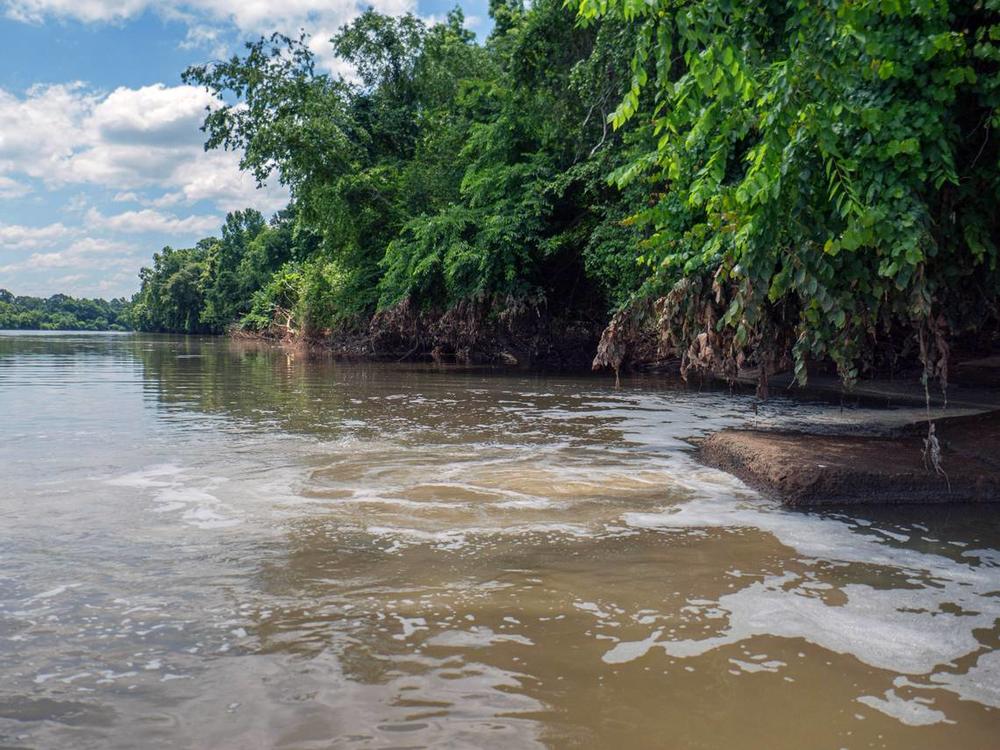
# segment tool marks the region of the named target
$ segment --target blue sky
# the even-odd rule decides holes
[[[236,155],[219,152],[203,153],[199,124],[211,99],[206,92],[180,84],[182,69],[238,50],[242,41],[276,30],[293,34],[303,27],[313,35],[314,52],[330,71],[344,71],[324,40],[369,5],[393,15],[411,11],[427,19],[440,18],[457,3],[452,0],[63,0],[0,0],[0,46],[5,61],[0,66],[0,286],[19,294],[46,296],[60,291],[78,296],[128,296],[136,290],[138,269],[166,244],[183,247],[218,231],[226,211],[253,206],[267,214],[283,206],[288,197],[278,184],[260,190],[236,168]],[[488,27],[487,0],[461,0],[468,26],[482,35]]]

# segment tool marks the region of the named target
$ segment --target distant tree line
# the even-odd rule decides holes
[[[0,289],[0,329],[121,331],[129,329],[131,325],[128,315],[130,304],[126,298],[108,300],[100,299],[76,298],[63,294],[58,294],[45,298],[26,296],[17,296],[5,289]]]

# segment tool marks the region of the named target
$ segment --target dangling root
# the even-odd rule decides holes
[[[647,329],[651,321],[653,302],[647,297],[634,302],[614,315],[602,334],[592,365],[593,371],[608,367],[615,373],[616,386],[620,385],[620,371],[634,356],[637,349],[651,348],[647,339],[652,337]]]
[[[945,478],[950,492],[951,492],[950,480],[942,465],[942,456],[941,447],[936,435],[936,430],[934,422],[929,422],[928,431],[928,436],[923,440],[924,448],[922,454],[925,467],[929,470],[932,468],[937,475]]]
[[[936,474],[945,478],[951,493],[950,481],[942,465],[942,457],[940,444],[937,438],[935,425],[931,418],[931,409],[929,384],[932,379],[938,379],[944,398],[944,405],[947,406],[947,391],[948,361],[950,350],[947,338],[947,324],[943,316],[934,317],[929,314],[917,326],[917,338],[920,360],[923,366],[922,380],[925,396],[925,405],[928,421],[928,435],[924,440],[923,459],[925,468],[933,469]]]

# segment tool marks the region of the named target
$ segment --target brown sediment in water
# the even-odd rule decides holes
[[[0,411],[4,417],[0,599],[0,736],[24,747],[199,748],[291,747],[674,748],[773,750],[838,747],[996,750],[1000,727],[1000,598],[996,597],[1000,541],[1000,505],[835,513],[779,513],[717,472],[693,465],[680,437],[729,425],[746,415],[749,400],[707,389],[703,393],[644,386],[611,390],[608,381],[431,367],[357,364],[202,337],[42,335],[0,335]],[[758,419],[842,423],[876,412],[822,410],[774,401],[760,409]],[[937,431],[948,449],[951,430],[942,420]],[[897,422],[913,409],[879,412]]]
[[[984,414],[936,420],[936,432],[941,448],[941,474],[923,457],[928,424],[923,421],[889,436],[809,434],[791,432],[727,429],[711,435],[699,444],[699,457],[705,463],[730,472],[758,490],[790,506],[971,502],[1000,502],[1000,410]]]

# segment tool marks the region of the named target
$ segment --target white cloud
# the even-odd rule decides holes
[[[15,20],[38,23],[50,16],[61,18],[70,18],[86,22],[115,22],[124,20],[133,16],[145,9],[150,4],[149,0],[8,0],[2,4],[7,16]]]
[[[115,144],[166,147],[203,144],[203,134],[198,130],[208,108],[219,103],[212,95],[202,89],[190,86],[169,87],[160,83],[135,89],[120,87],[95,105],[84,127],[95,129],[103,143]]]
[[[229,53],[229,47],[224,33],[220,28],[198,22],[192,19],[186,19],[189,25],[184,39],[179,45],[182,50],[199,49],[208,51],[213,58],[220,59],[227,57]]]
[[[201,153],[200,158],[185,161],[177,166],[174,175],[184,202],[189,203],[205,200],[213,201],[219,209],[227,211],[240,209],[253,205],[265,212],[274,211],[284,207],[288,201],[288,192],[273,179],[264,189],[258,189],[253,176],[238,170],[238,158],[235,154],[219,151]],[[162,200],[170,200],[165,196]]]
[[[65,205],[65,210],[70,213],[78,214],[87,208],[90,203],[90,199],[87,194],[82,192],[74,195],[69,198]]]
[[[201,126],[206,110],[217,101],[197,87],[156,84],[135,89],[120,87],[104,97],[77,83],[32,87],[22,97],[0,89],[0,197],[18,188],[18,175],[38,179],[55,188],[69,184],[105,186],[149,204],[160,198],[139,196],[139,190],[165,191],[172,196],[160,205],[209,201],[222,211],[253,206],[267,212],[279,209],[288,201],[287,191],[277,184],[258,191],[252,177],[239,171],[237,154],[226,152],[203,152]]]
[[[133,251],[134,249],[130,244],[119,240],[97,237],[85,236],[69,244],[67,251],[72,253],[91,254],[107,254],[120,253],[126,251]]]
[[[323,63],[333,67],[335,61],[327,43],[340,27],[354,19],[369,5],[382,13],[397,15],[416,11],[415,0],[249,0],[0,0],[0,9],[11,19],[38,24],[50,18],[75,20],[87,23],[120,23],[138,16],[147,11],[154,11],[166,19],[183,22],[189,27],[183,46],[210,49],[216,57],[225,51],[222,26],[233,28],[243,36],[267,34],[276,31],[296,37],[301,29],[308,29],[314,38],[311,46]]]
[[[207,234],[217,230],[221,223],[220,217],[213,215],[193,215],[182,218],[157,211],[149,208],[106,216],[92,208],[86,213],[86,221],[92,228],[121,233],[151,233],[192,235]]]
[[[22,197],[30,193],[32,188],[22,182],[0,175],[0,199],[12,199]]]
[[[230,21],[243,31],[264,31],[282,27],[291,30],[303,27],[330,26],[334,29],[359,13],[360,9],[370,4],[381,12],[398,15],[415,9],[415,4],[409,0],[376,0],[362,4],[353,0],[283,0],[280,4],[269,0],[200,0],[195,2],[180,2],[175,4],[195,10],[206,10],[217,18]]]
[[[53,243],[68,237],[73,231],[61,223],[55,223],[46,226],[36,227],[8,224],[0,224],[0,251],[10,251],[23,250],[49,246]]]
[[[85,237],[73,242],[64,250],[45,252],[36,252],[21,260],[0,267],[0,273],[12,273],[24,271],[44,270],[58,268],[79,268],[93,271],[135,266],[136,258],[133,247],[124,242],[92,237]]]
[[[51,177],[53,168],[61,167],[73,153],[73,143],[80,140],[83,120],[96,103],[93,96],[84,91],[80,82],[47,86],[39,85],[31,87],[22,98],[0,88],[0,173],[18,171],[33,177]]]

